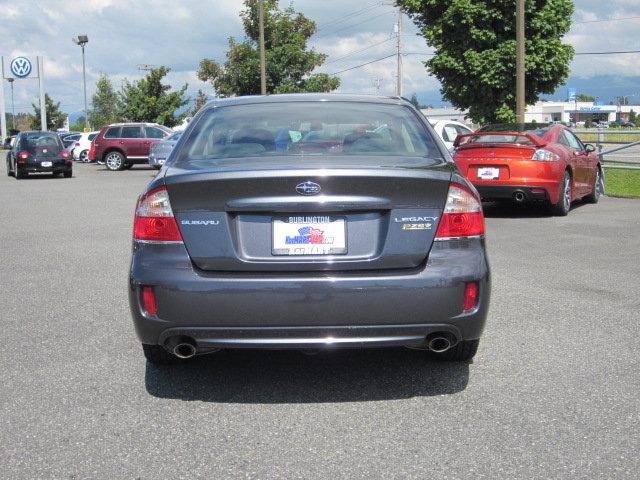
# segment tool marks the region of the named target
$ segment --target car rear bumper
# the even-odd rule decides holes
[[[544,186],[516,185],[480,185],[476,184],[475,186],[483,200],[512,200],[525,202],[540,201],[545,201],[549,200],[548,187]]]
[[[68,172],[72,171],[72,166],[65,163],[61,163],[59,164],[55,164],[50,167],[44,167],[40,165],[34,164],[18,165],[17,167],[21,173],[59,173]]]
[[[457,341],[480,338],[487,314],[490,286],[489,270],[482,237],[435,242],[426,265],[414,270],[361,272],[249,273],[204,272],[194,269],[183,244],[153,245],[137,243],[134,247],[130,278],[129,295],[131,311],[137,333],[142,343],[165,345],[171,337],[186,336],[194,340],[200,350],[220,348],[303,348],[334,347],[425,346],[427,335],[446,332]],[[461,311],[466,282],[479,282],[479,297],[476,307],[466,312]],[[142,307],[141,286],[152,286],[159,311],[157,315],[149,315]]]

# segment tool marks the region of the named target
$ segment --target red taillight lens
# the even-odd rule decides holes
[[[165,187],[155,189],[141,197],[136,208],[134,223],[133,237],[137,240],[162,242],[169,241],[182,241],[182,237],[171,209],[168,193]]]
[[[69,151],[65,150],[64,150],[60,152],[60,156],[64,158],[70,158],[70,154]]]
[[[75,147],[79,147],[80,145],[79,141],[78,143],[77,141],[74,146]]]
[[[95,144],[96,143],[92,142],[89,150],[88,157],[90,161],[94,161],[95,159]]]
[[[153,315],[157,315],[157,306],[154,292],[152,287],[148,286],[144,286],[142,289],[142,299],[143,307],[146,313]]]
[[[480,235],[484,234],[484,217],[482,211],[482,206],[479,198],[468,188],[460,184],[452,182],[450,185],[445,208],[436,233],[436,238],[443,239],[455,237],[460,237]]]
[[[468,311],[472,309],[477,305],[478,295],[478,282],[469,282],[465,284],[465,288],[463,302],[463,310]]]
[[[18,158],[21,159],[25,160],[26,159],[29,157],[29,153],[25,151],[20,151],[18,154]]]

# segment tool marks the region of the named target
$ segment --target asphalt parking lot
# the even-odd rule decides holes
[[[488,246],[493,276],[493,294],[488,326],[473,364],[432,363],[422,352],[405,350],[340,352],[307,356],[297,352],[222,352],[178,367],[158,368],[146,364],[129,318],[126,290],[132,218],[136,196],[156,172],[142,168],[113,173],[93,165],[74,165],[74,179],[37,178],[18,181],[6,176],[3,161],[0,165],[0,315],[2,328],[0,410],[0,478],[373,478],[636,478],[640,469],[640,261],[640,200],[605,198],[597,205],[576,205],[567,218],[551,217],[534,209],[488,206],[487,213]]]

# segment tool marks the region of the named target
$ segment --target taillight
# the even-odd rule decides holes
[[[182,242],[182,237],[171,209],[168,193],[165,187],[160,187],[149,192],[140,198],[137,205],[135,215],[133,236],[135,240],[154,242]]]
[[[440,239],[481,235],[484,234],[484,218],[480,199],[469,189],[464,185],[452,182],[449,186],[448,194],[444,211],[437,230],[435,238]]]
[[[152,287],[148,286],[142,286],[142,302],[145,312],[151,315],[157,315],[157,306],[154,292]]]
[[[95,142],[92,142],[89,150],[88,157],[90,161],[94,161],[95,159]]]
[[[69,151],[65,150],[64,150],[60,152],[60,156],[64,158],[69,158],[70,156],[70,155]]]
[[[478,282],[469,282],[465,284],[465,288],[463,300],[463,311],[468,311],[476,307],[478,298]]]
[[[78,143],[77,141],[74,146],[75,147],[79,147],[80,145],[79,141]]]
[[[538,161],[560,161],[560,156],[548,150],[544,149],[537,149],[532,156],[531,160]]]
[[[20,151],[18,154],[18,158],[23,160],[28,158],[29,157],[29,153],[26,151]]]

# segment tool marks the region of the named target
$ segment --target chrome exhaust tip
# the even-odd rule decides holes
[[[516,192],[514,195],[514,197],[515,201],[520,203],[525,201],[525,196],[523,192]]]
[[[441,353],[447,351],[451,346],[451,342],[448,338],[439,336],[435,336],[428,341],[428,346],[430,350],[437,353]]]
[[[193,357],[196,353],[196,348],[193,344],[184,342],[185,343],[179,343],[173,348],[172,353],[177,357],[181,359],[188,359]]]

